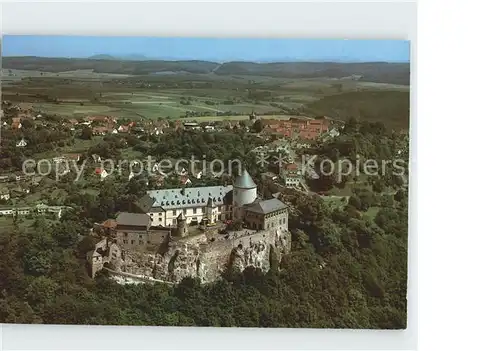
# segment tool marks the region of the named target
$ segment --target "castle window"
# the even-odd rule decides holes
[[[144,243],[141,239],[139,242],[139,245],[143,245]]]
[[[173,216],[176,216],[176,210],[173,210]]]
[[[123,240],[124,245],[125,244],[128,244],[128,240]]]
[[[125,232],[122,234],[126,237],[129,235],[127,234],[129,233]]]
[[[146,242],[149,244],[151,244],[151,242],[149,241]]]
[[[131,240],[131,244],[133,245],[135,241],[133,240]]]

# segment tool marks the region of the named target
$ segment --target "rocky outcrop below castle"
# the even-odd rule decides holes
[[[291,232],[278,229],[257,231],[244,230],[225,235],[217,234],[210,235],[206,233],[182,238],[174,238],[169,240],[155,253],[135,251],[123,251],[110,258],[108,268],[120,283],[143,281],[163,281],[167,283],[177,284],[186,277],[199,278],[202,283],[214,282],[228,269],[235,269],[241,271],[248,267],[255,267],[267,272],[273,260],[281,261],[283,255],[289,252],[291,247]],[[132,279],[135,275],[136,279]]]

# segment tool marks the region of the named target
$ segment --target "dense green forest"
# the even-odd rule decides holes
[[[229,271],[221,281],[204,285],[193,279],[186,279],[175,288],[163,284],[119,285],[101,273],[94,281],[89,278],[85,266],[85,253],[92,248],[93,240],[86,234],[90,225],[127,208],[128,204],[146,190],[143,180],[134,178],[129,182],[119,179],[102,181],[96,186],[97,194],[83,193],[77,184],[64,181],[57,185],[69,193],[65,203],[75,208],[57,222],[37,217],[30,226],[22,225],[23,218],[14,218],[11,227],[0,228],[0,322],[11,323],[202,326],[355,328],[379,328],[400,329],[406,327],[407,290],[408,192],[392,177],[386,177],[383,186],[353,187],[354,194],[346,205],[341,207],[328,206],[319,196],[305,196],[301,193],[287,195],[286,200],[293,205],[289,223],[293,235],[292,251],[278,265],[275,261],[267,274],[250,268],[241,273]],[[368,156],[388,157],[400,148],[398,136],[389,133],[379,124],[348,121],[342,138],[317,151],[325,155],[329,153],[348,157],[354,148]],[[172,133],[158,141],[153,151],[178,157],[205,152],[204,148],[219,145],[214,152],[222,159],[245,154],[254,142],[243,134],[236,133],[219,136],[202,136],[198,133]],[[104,141],[111,152],[117,147],[111,138]],[[375,207],[379,208],[375,216],[367,216],[366,209]],[[382,192],[384,186],[399,189],[394,193]],[[259,185],[265,188],[272,186],[259,181]],[[258,168],[250,171],[257,178]]]
[[[10,323],[107,324],[207,326],[364,328],[406,328],[407,211],[405,196],[396,208],[382,210],[373,222],[352,218],[347,211],[328,212],[317,202],[298,203],[300,214],[297,218],[313,218],[312,224],[303,224],[303,230],[294,230],[294,245],[292,253],[285,257],[279,270],[275,267],[265,275],[259,271],[248,269],[241,274],[228,275],[227,279],[204,286],[191,279],[184,280],[179,286],[172,288],[162,284],[121,286],[100,275],[93,283],[85,272],[83,255],[90,245],[84,240],[77,244],[78,226],[74,220],[66,219],[60,224],[48,226],[43,219],[36,221],[33,227],[25,230],[18,229],[2,234],[1,245],[3,254],[0,260],[0,287],[2,291],[0,302],[0,321]]]
[[[314,115],[326,115],[346,120],[349,116],[357,116],[367,121],[384,123],[388,128],[401,129],[409,129],[410,93],[403,91],[366,91],[364,92],[346,92],[321,98],[306,105],[302,112]]]

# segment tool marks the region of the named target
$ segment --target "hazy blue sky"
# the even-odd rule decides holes
[[[87,57],[98,54],[107,54],[117,56],[136,54],[142,55],[154,59],[186,59],[209,60],[220,62],[238,60],[261,62],[272,61],[370,61],[409,62],[410,50],[410,42],[401,40],[339,40],[317,39],[243,39],[179,38],[130,37],[95,37],[73,36],[3,36],[2,56],[83,57]]]

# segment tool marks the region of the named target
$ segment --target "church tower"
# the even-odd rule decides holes
[[[242,214],[241,207],[245,205],[253,203],[257,198],[257,186],[246,169],[236,178],[233,185],[233,219],[242,219]]]
[[[177,236],[182,237],[186,236],[188,231],[186,218],[183,212],[181,212],[177,218]]]

